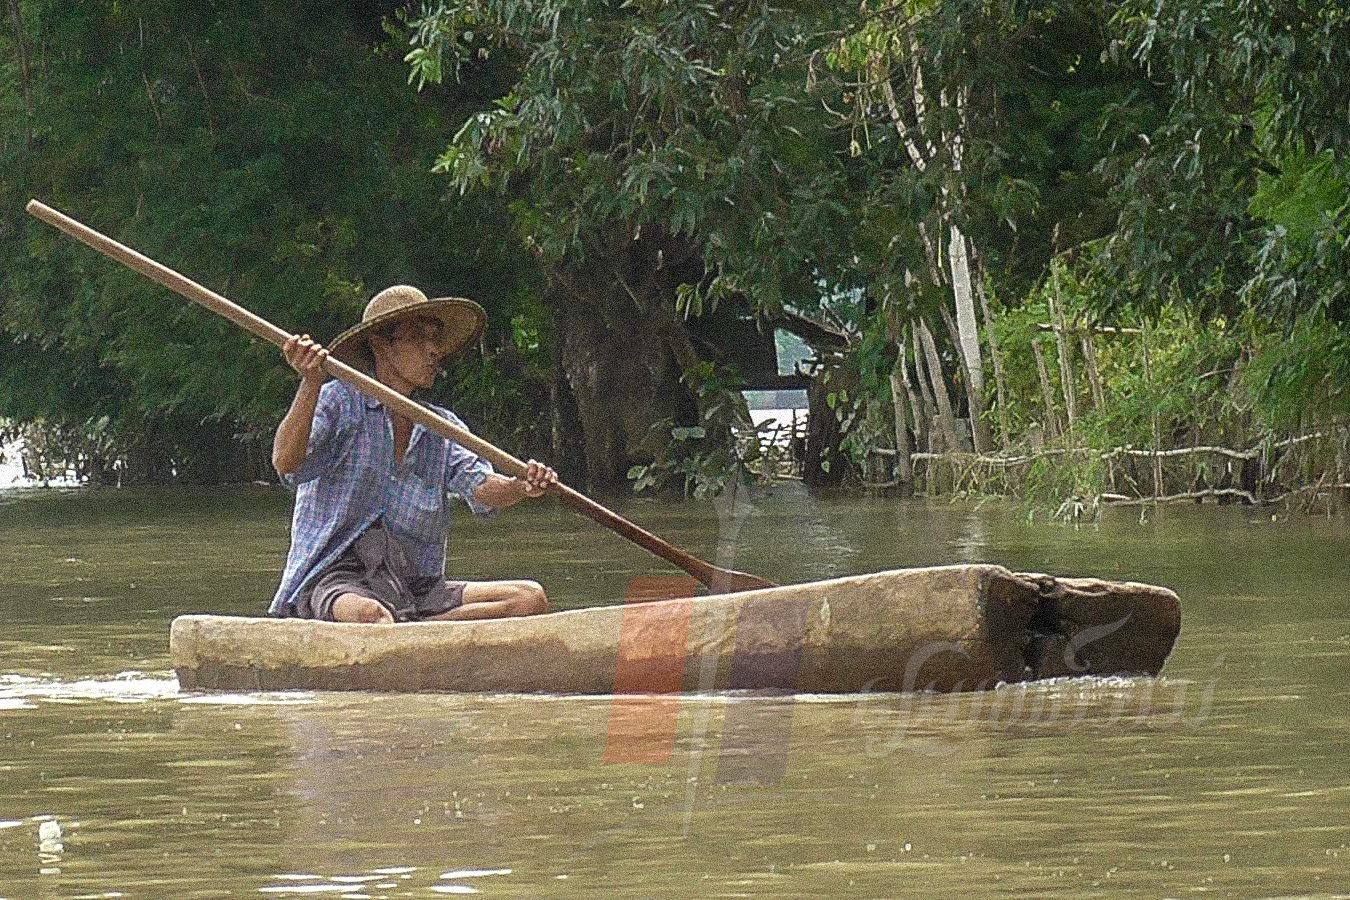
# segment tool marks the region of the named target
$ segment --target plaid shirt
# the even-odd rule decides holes
[[[376,518],[382,518],[386,528],[399,538],[413,568],[410,576],[443,577],[449,525],[448,492],[460,495],[478,515],[489,515],[494,509],[473,499],[474,492],[493,470],[489,463],[461,446],[415,424],[401,465],[395,465],[392,423],[381,404],[340,381],[330,380],[321,388],[304,461],[296,471],[282,477],[282,482],[296,491],[289,552],[281,583],[269,608],[269,616],[284,617],[294,614],[296,596],[318,572],[338,557]],[[463,429],[468,427],[452,412],[428,405],[431,409]]]

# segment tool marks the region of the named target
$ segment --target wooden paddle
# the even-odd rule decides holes
[[[66,215],[34,199],[27,204],[26,211],[102,253],[229,320],[281,348],[292,335],[208,289]],[[717,594],[773,587],[773,583],[753,575],[720,568],[691,556],[564,484],[559,483],[550,488],[564,504],[685,571]],[[527,465],[514,456],[463,429],[358,370],[330,357],[325,361],[324,370],[400,414],[456,442],[491,462],[499,472],[523,478]]]

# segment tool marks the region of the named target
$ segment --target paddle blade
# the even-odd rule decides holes
[[[757,576],[742,572],[713,568],[706,579],[702,579],[707,586],[711,594],[723,594],[777,587],[779,585]]]

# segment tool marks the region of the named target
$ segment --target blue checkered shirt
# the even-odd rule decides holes
[[[465,448],[415,424],[401,465],[395,465],[392,424],[382,405],[340,381],[330,380],[321,388],[304,461],[296,471],[282,477],[282,482],[296,491],[289,552],[281,583],[268,610],[269,615],[283,617],[295,614],[295,599],[313,577],[338,557],[377,517],[399,539],[413,568],[409,576],[443,577],[449,525],[448,492],[460,495],[477,515],[489,515],[494,509],[473,499],[474,492],[493,470],[489,463]],[[428,405],[431,409],[467,431],[463,421],[446,410]]]

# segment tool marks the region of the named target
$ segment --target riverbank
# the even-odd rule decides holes
[[[0,490],[49,486],[65,488],[78,486],[80,482],[68,469],[58,473],[34,473],[25,462],[25,445],[22,438],[16,438],[8,442],[0,441]]]
[[[1074,520],[1097,513],[1106,506],[1154,506],[1167,504],[1212,502],[1260,507],[1277,506],[1306,513],[1337,514],[1350,510],[1350,427],[1332,427],[1243,449],[1206,445],[1161,449],[1121,446],[1103,450],[1087,447],[1040,448],[994,454],[976,454],[968,452],[910,453],[911,476],[929,495],[974,498],[986,496],[1019,497],[1044,507],[1055,506],[1057,516]],[[896,450],[871,447],[869,454],[895,465]],[[865,484],[872,489],[897,488],[901,482],[897,479]]]

